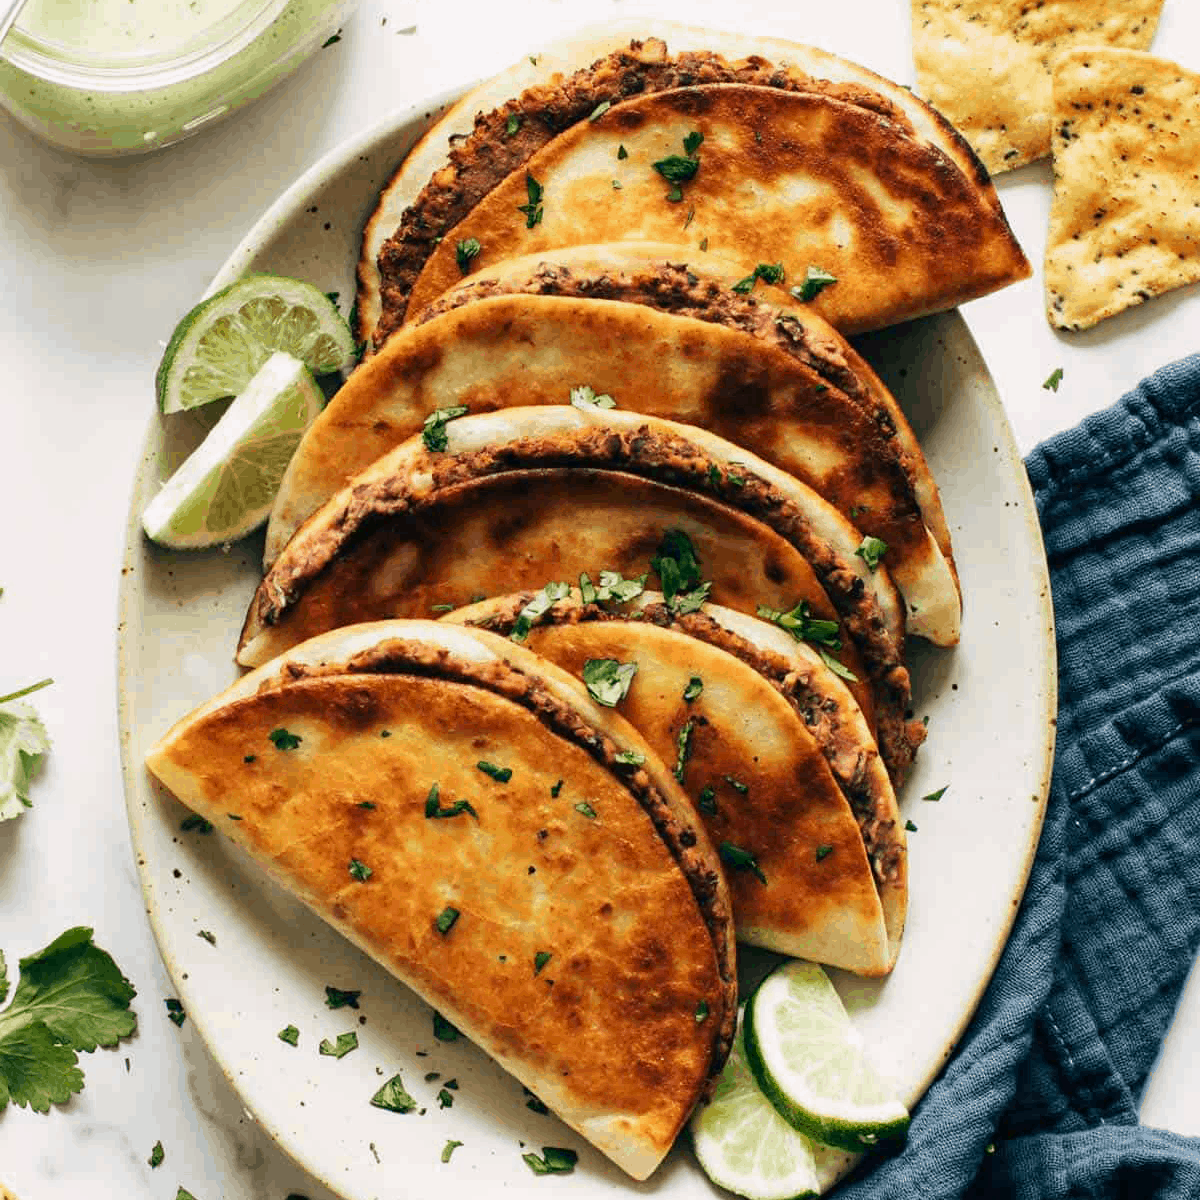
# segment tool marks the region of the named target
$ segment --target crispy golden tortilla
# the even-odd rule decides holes
[[[794,690],[783,685],[796,663],[737,637],[718,624],[710,605],[703,616],[673,614],[659,593],[643,593],[627,602],[609,600],[584,603],[578,588],[536,620],[523,643],[580,678],[589,660],[635,661],[638,670],[618,708],[674,772],[697,808],[714,845],[730,844],[753,855],[757,870],[726,866],[738,935],[741,941],[868,975],[884,974],[893,963],[881,893],[887,893],[892,924],[903,925],[903,833],[896,818],[894,794],[881,767],[871,778],[883,796],[871,795],[869,809],[883,808],[891,818],[870,827],[875,839],[868,848],[848,800]],[[442,619],[510,636],[521,612],[536,594],[525,592],[480,602]],[[847,704],[853,702],[820,659],[805,675],[820,679],[822,706],[839,691]],[[853,749],[860,761],[879,760],[875,745],[861,719],[853,728],[862,738]],[[889,876],[877,889],[867,852],[889,862]],[[851,736],[850,722],[843,722],[843,737]],[[861,788],[850,789],[861,804]]]
[[[1055,75],[1054,190],[1045,263],[1046,309],[1051,325],[1064,330],[1081,330],[1163,292],[1200,280],[1200,76],[1164,59],[1133,51],[1097,49],[1076,51],[1060,59]]]
[[[992,174],[1024,165],[1050,154],[1052,114],[1051,78],[1055,62],[1064,53],[1078,47],[1118,46],[1145,50],[1153,38],[1164,0],[1038,0],[912,0],[912,33],[918,92],[955,124]]]
[[[836,616],[844,633],[842,647],[857,651],[855,694],[875,706],[882,749],[890,770],[902,775],[924,731],[905,717],[911,686],[903,663],[904,621],[902,602],[882,562],[872,567],[857,553],[862,535],[812,490],[748,452],[706,431],[620,410],[547,406],[464,416],[438,427],[440,449],[428,449],[420,436],[400,445],[359,474],[303,525],[265,576],[251,603],[240,640],[239,661],[252,666],[313,634],[351,622],[397,615],[426,615],[438,604],[452,605],[605,568],[631,575],[644,573],[663,538],[671,529],[683,529],[696,545],[715,600],[752,613],[758,605],[788,609],[803,600],[814,614]]]
[[[818,312],[844,333],[860,332],[945,309],[1027,276],[1029,265],[984,185],[963,175],[942,153],[909,138],[888,118],[826,95],[733,84],[713,84],[639,96],[564,131],[487,194],[431,253],[412,288],[407,312],[414,315],[461,279],[459,243],[478,242],[475,266],[564,246],[627,240],[694,241],[746,265],[781,262],[790,276],[802,279],[811,265],[837,278],[813,300]]]
[[[623,268],[628,256],[622,247],[595,247],[554,259],[556,265],[514,264],[506,277],[476,280],[444,298],[445,311],[392,337],[382,352],[355,373],[309,429],[289,465],[272,510],[264,558],[273,563],[296,528],[349,478],[418,430],[431,411],[461,404],[478,413],[510,405],[565,404],[580,385],[631,409],[704,427],[768,459],[820,493],[862,530],[885,543],[887,565],[906,601],[908,630],[946,646],[957,641],[962,607],[955,575],[933,527],[949,542],[935,482],[901,411],[877,377],[831,328],[800,304],[782,312],[662,260]],[[931,528],[921,518],[932,507]]]
[[[939,114],[907,90],[859,65],[811,46],[764,37],[724,32],[640,18],[609,22],[543,48],[473,90],[432,126],[398,167],[367,224],[358,271],[359,338],[380,343],[403,321],[412,284],[434,244],[469,213],[475,203],[563,129],[588,119],[601,105],[619,105],[630,97],[703,82],[744,82],[773,88],[824,93],[885,117],[906,136],[945,155],[966,178],[979,182],[988,203],[999,213],[999,203],[970,147]]]
[[[636,731],[614,712],[593,703],[575,680],[530,652],[488,633],[421,621],[361,626],[309,642],[242,680],[173,727],[147,756],[147,766],[179,799],[218,826],[305,903],[448,1017],[569,1124],[637,1179],[655,1169],[727,1053],[735,1017],[736,985],[728,894],[717,857],[683,792]],[[480,771],[480,760],[512,772],[504,781]],[[619,765],[619,752],[644,758],[638,768]],[[431,798],[437,812],[470,803],[455,816],[432,817]]]

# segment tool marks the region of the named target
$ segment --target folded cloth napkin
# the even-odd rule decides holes
[[[1200,1196],[1200,1141],[1138,1126],[1139,1098],[1200,942],[1200,354],[1158,370],[1114,406],[1038,447],[1027,460],[1047,550],[1057,623],[1059,704],[1055,768],[1042,838],[1018,918],[993,980],[954,1058],[917,1108],[903,1152],[875,1164],[840,1194],[847,1200],[1013,1197],[1019,1200],[1193,1200]]]

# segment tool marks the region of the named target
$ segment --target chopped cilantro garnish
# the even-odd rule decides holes
[[[289,1024],[277,1033],[277,1038],[282,1041],[294,1047],[298,1045],[300,1031],[296,1026]]]
[[[683,140],[684,153],[690,157],[695,157],[697,150],[704,140],[704,135],[698,131],[691,131]]]
[[[704,1022],[708,1018],[710,1011],[709,1006],[705,1000],[701,999],[697,1004],[695,1011],[695,1020],[697,1024]]]
[[[564,779],[559,779],[550,789],[550,793],[553,798],[558,798],[564,783]]]
[[[929,801],[934,802],[939,801],[948,789],[948,785],[944,785],[943,787],[921,797],[925,801]]]
[[[815,857],[817,861],[821,861],[832,852],[833,846],[829,844],[821,844],[816,847]]]
[[[566,598],[570,592],[570,586],[567,582],[553,581],[543,587],[519,612],[508,638],[515,642],[523,642],[534,624],[547,612],[556,601]]]
[[[232,813],[227,813],[226,818],[232,821],[239,822],[243,820],[242,814]]]
[[[638,667],[636,662],[621,663],[614,659],[588,659],[583,666],[582,677],[590,696],[598,703],[607,707],[615,707],[626,695]]]
[[[446,1042],[456,1041],[460,1035],[460,1030],[438,1012],[434,1011],[432,1017],[434,1035],[438,1040]]]
[[[371,1098],[370,1104],[375,1107],[402,1114],[411,1112],[418,1107],[415,1099],[408,1093],[403,1084],[401,1075],[397,1073],[385,1082]]]
[[[504,137],[510,137],[517,133],[521,127],[522,123],[522,117],[517,114],[510,114],[506,120],[504,133]]]
[[[348,868],[349,874],[355,879],[360,882],[365,882],[373,875],[373,870],[368,866],[356,858],[352,858],[349,863]]]
[[[425,417],[422,429],[422,441],[427,449],[434,452],[441,452],[447,450],[448,442],[446,427],[447,423],[467,414],[470,409],[465,404],[436,409]]]
[[[731,775],[727,774],[723,776],[724,780],[740,794],[745,795],[749,793],[749,786]]]
[[[322,44],[321,48],[323,49],[342,41],[340,30],[339,31],[327,38]]]
[[[337,1036],[336,1041],[332,1042],[328,1039],[323,1039],[320,1043],[318,1049],[320,1055],[333,1057],[339,1059],[358,1048],[358,1040],[357,1033],[352,1030]]]
[[[709,242],[707,235],[701,239],[699,245],[699,249],[703,252],[707,251]]]
[[[427,819],[448,819],[456,817],[465,812],[478,819],[478,814],[470,802],[466,800],[458,800],[443,809],[440,804],[439,784],[435,782],[431,787],[425,803],[424,814]],[[482,763],[479,769],[483,769]]]
[[[549,963],[553,956],[551,952],[542,951],[535,953],[534,960],[534,975],[540,974],[543,968]]]
[[[195,831],[204,834],[211,833],[214,827],[212,823],[197,813],[191,814],[182,821],[180,827],[181,831]]]
[[[482,247],[477,238],[459,239],[456,244],[456,259],[460,272],[465,275],[469,272],[473,260],[480,254]]]
[[[175,1200],[196,1200],[196,1198],[182,1186],[178,1186]]]
[[[438,915],[435,919],[435,927],[441,935],[446,935],[450,931],[457,921],[460,915],[459,910],[451,906],[446,906]]]
[[[198,930],[197,936],[211,945],[215,947],[217,943],[217,940],[215,936],[211,931],[205,930]]]
[[[526,1098],[525,1104],[527,1108],[536,1113],[544,1115],[549,1113],[549,1108],[532,1092],[527,1088],[522,1088]]]
[[[786,631],[797,641],[804,641],[839,651],[842,645],[838,621],[814,617],[807,601],[802,600],[791,610],[787,611],[771,609],[760,604],[755,611],[759,617],[774,623]]]
[[[453,1094],[444,1087],[437,1094],[437,1100],[439,1108],[443,1109],[448,1108],[453,1106],[454,1098]]]
[[[445,1164],[450,1162],[452,1154],[456,1149],[464,1144],[461,1140],[448,1139],[441,1153],[441,1162]]]
[[[589,408],[612,409],[616,407],[616,402],[610,394],[597,394],[591,386],[584,384],[572,388],[570,392],[570,401],[572,406],[583,409]]]
[[[706,785],[699,794],[698,799],[698,806],[701,811],[709,815],[714,815],[717,811],[715,800],[715,789],[710,785]]]
[[[518,206],[518,210],[526,215],[526,228],[531,229],[541,222],[543,215],[543,187],[532,175],[527,172],[526,177],[526,184],[528,201],[526,205]]]
[[[690,719],[684,723],[679,732],[676,740],[677,756],[673,772],[676,778],[680,783],[684,782],[686,766],[691,754],[691,745],[694,728],[694,721]]]
[[[611,101],[606,100],[598,104],[593,110],[588,118],[590,122],[594,122],[600,119],[611,107]]]
[[[613,178],[611,181],[612,189],[615,190],[622,190],[623,186],[618,179]]]
[[[785,274],[782,262],[774,264],[758,263],[751,274],[732,285],[734,291],[744,295],[750,293],[759,279],[769,284],[778,284],[783,282]]]
[[[737,869],[750,871],[765,885],[768,881],[759,866],[755,856],[744,849],[728,841],[722,841],[719,847],[719,853],[722,860],[728,865]]]
[[[589,819],[596,819],[597,815],[596,811],[588,802],[579,802],[574,806],[575,810]]]
[[[277,728],[269,733],[268,737],[277,750],[284,751],[295,750],[301,743],[301,737],[292,733],[284,728]]]
[[[523,1160],[535,1175],[560,1174],[572,1174],[578,1159],[577,1153],[571,1149],[546,1146],[542,1148],[542,1157],[530,1151],[522,1155]]]
[[[703,690],[703,680],[698,676],[691,676],[690,680],[683,693],[683,697],[684,701],[690,703],[699,697]]]
[[[1054,370],[1042,385],[1043,389],[1057,392],[1064,375],[1064,370],[1060,367]]]
[[[837,278],[823,269],[811,264],[807,269],[805,277],[801,285],[790,289],[790,294],[795,298],[804,302],[808,302],[812,300],[827,287],[837,282]]]
[[[618,160],[624,160],[628,158],[628,152],[624,145],[620,144],[618,148],[617,156]]]
[[[610,570],[601,570],[598,585],[592,585],[590,579],[585,575],[581,575],[581,595],[584,589],[584,581],[586,577],[588,591],[592,598],[584,602],[593,603],[610,601],[620,604],[628,603],[644,592],[647,576],[643,575],[627,580],[618,572]]]
[[[905,823],[905,829],[909,832],[914,832],[918,831],[918,826],[909,818]]]
[[[147,1161],[151,1168],[156,1168],[161,1165],[165,1158],[165,1154],[161,1140],[158,1140],[154,1145]]]
[[[166,998],[164,1002],[167,1012],[168,1019],[172,1021],[176,1026],[181,1028],[184,1024],[186,1020],[186,1014],[180,1001],[176,998]]]
[[[639,752],[633,751],[620,751],[615,756],[614,760],[617,764],[637,766],[645,764],[645,756]]]
[[[862,558],[870,570],[874,571],[888,548],[887,543],[877,537],[866,535],[856,550],[856,555]]]
[[[677,613],[684,614],[697,611],[707,599],[711,586],[711,581],[701,582],[700,562],[690,538],[683,530],[671,529],[665,534],[651,563],[652,569],[657,573],[668,608]]]
[[[683,199],[682,185],[694,178],[700,165],[697,152],[704,139],[700,132],[694,130],[683,139],[685,156],[672,155],[652,163],[652,168],[669,183],[673,185],[667,195],[667,199],[675,204]]]
[[[476,764],[478,770],[500,783],[506,783],[512,778],[512,768],[500,767],[486,761],[480,761]]]
[[[343,990],[326,984],[325,989],[326,996],[326,1006],[332,1010],[348,1007],[357,1010],[359,1007],[358,1000],[362,993],[361,989],[353,990]]]
[[[359,803],[355,806],[361,809],[373,811],[376,810],[377,806],[374,802],[364,801]]]

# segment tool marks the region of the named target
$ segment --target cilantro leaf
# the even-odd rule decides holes
[[[837,278],[828,272],[817,266],[811,265],[807,268],[805,277],[801,285],[792,288],[789,293],[795,298],[803,302],[808,302],[812,300],[827,287],[837,282]]]
[[[343,990],[326,984],[325,989],[326,996],[326,1005],[329,1009],[334,1010],[344,1007],[349,1007],[356,1010],[359,1008],[358,1000],[361,995],[361,989],[355,990]]]
[[[15,818],[31,805],[28,796],[29,786],[40,768],[43,756],[50,750],[50,742],[45,728],[32,707],[26,704],[9,702],[51,682],[47,680],[0,699],[0,713],[0,821]]]
[[[470,271],[472,261],[480,254],[482,247],[477,238],[459,239],[456,244],[456,260],[460,271],[464,276]]]
[[[292,733],[285,728],[278,728],[269,732],[268,737],[277,750],[284,751],[294,750],[301,744],[302,738]]]
[[[921,797],[922,801],[939,802],[948,789],[949,785],[945,785],[935,791]],[[0,961],[0,1000],[3,996],[3,978],[2,961]]]
[[[151,1168],[157,1168],[164,1161],[165,1155],[161,1140],[158,1140],[154,1145],[147,1161]]]
[[[593,110],[588,118],[589,122],[594,122],[600,119],[611,107],[611,101],[606,100],[599,103]]]
[[[677,613],[684,614],[697,611],[707,599],[712,586],[710,581],[701,581],[700,562],[689,536],[683,530],[671,529],[665,534],[651,563],[652,569],[658,574],[667,607]]]
[[[753,873],[760,882],[765,885],[767,881],[754,855],[742,848],[728,841],[722,841],[719,847],[719,855],[723,862],[732,867]]]
[[[652,163],[652,168],[672,186],[666,197],[671,203],[678,203],[683,199],[682,185],[695,177],[700,165],[697,152],[704,139],[703,134],[698,131],[692,131],[683,140],[685,156],[672,155]]]
[[[277,1033],[277,1038],[282,1041],[294,1047],[298,1046],[300,1031],[296,1026],[289,1024]]]
[[[447,423],[467,414],[470,409],[465,405],[457,405],[435,410],[424,418],[422,430],[422,440],[427,449],[434,452],[441,452],[447,450],[448,440],[445,427]]]
[[[477,769],[499,783],[508,783],[512,776],[512,769],[508,767],[502,767],[483,760],[476,763]]]
[[[1064,375],[1064,370],[1060,367],[1054,370],[1042,385],[1043,389],[1057,392]]]
[[[523,1160],[535,1175],[558,1174],[569,1174],[573,1172],[578,1159],[577,1153],[572,1149],[546,1146],[542,1148],[542,1157],[530,1151],[522,1155]]]
[[[842,646],[838,622],[834,620],[813,617],[808,602],[802,600],[790,611],[774,610],[760,604],[755,611],[760,618],[770,621],[786,631],[797,641],[804,641],[838,650]]]
[[[690,758],[692,750],[692,738],[695,722],[690,718],[682,726],[676,740],[677,756],[673,772],[677,780],[682,784],[684,780],[686,765]]]
[[[463,1141],[448,1139],[441,1153],[441,1163],[449,1163],[454,1150],[463,1145]]]
[[[370,1102],[372,1106],[393,1112],[404,1114],[414,1111],[417,1107],[417,1102],[407,1091],[398,1072],[385,1082],[372,1097]]]
[[[750,293],[759,279],[769,284],[777,284],[783,282],[785,274],[782,262],[774,264],[758,263],[751,274],[732,285],[732,291],[745,295]]]
[[[433,1022],[433,1034],[438,1040],[448,1042],[456,1041],[460,1036],[460,1030],[438,1012],[434,1011],[432,1016]]]
[[[478,821],[478,813],[470,802],[466,800],[457,800],[447,807],[441,807],[439,786],[436,781],[432,786],[427,796],[424,811],[425,819],[448,819],[456,817],[466,811]]]
[[[701,1023],[708,1018],[710,1011],[706,1000],[701,999],[697,1004],[695,1011],[695,1020],[697,1024]]]
[[[572,406],[583,409],[589,408],[612,409],[616,407],[615,399],[610,394],[597,394],[592,386],[584,384],[572,388],[570,394],[570,401]]]
[[[582,678],[592,699],[605,707],[615,707],[626,695],[638,667],[636,662],[621,663],[614,659],[588,659],[583,666]]]
[[[517,207],[526,217],[526,229],[532,229],[543,220],[543,186],[527,171],[526,178],[526,183],[528,203]]]
[[[513,113],[507,117],[503,136],[507,138],[512,136],[519,131],[523,122],[520,115]]]
[[[878,537],[866,535],[854,553],[862,558],[871,571],[875,570],[888,548],[887,543]]]
[[[685,702],[690,703],[699,697],[703,690],[703,680],[698,676],[692,675],[682,695]]]
[[[333,1057],[339,1059],[358,1048],[358,1041],[357,1032],[351,1031],[337,1035],[336,1041],[332,1042],[328,1039],[323,1039],[320,1043],[318,1049],[320,1055]]]
[[[128,1004],[136,993],[109,955],[92,943],[92,929],[77,926],[68,930],[43,950],[20,960],[18,985],[7,1009],[0,1016],[0,1112],[9,1101],[45,1112],[51,1103],[62,1103],[83,1087],[83,1075],[77,1066],[76,1050],[92,1052],[98,1045],[111,1046],[134,1031],[137,1021]],[[0,999],[7,994],[6,970],[0,962]]]
[[[567,582],[553,581],[543,587],[519,612],[508,639],[518,643],[524,641],[533,625],[545,614],[556,601],[566,598],[570,592],[570,586]]]

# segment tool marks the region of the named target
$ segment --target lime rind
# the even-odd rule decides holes
[[[247,276],[197,304],[180,322],[169,341],[156,374],[156,392],[160,408],[166,413],[181,411],[225,397],[240,395],[273,352],[282,351],[303,362],[316,375],[348,370],[356,360],[357,354],[351,330],[329,297],[308,283],[286,277],[259,274]]]
[[[870,1065],[861,1039],[824,971],[818,966],[798,960],[784,964],[764,980],[746,1005],[746,1058],[756,1082],[778,1112],[793,1127],[820,1142],[851,1151],[863,1151],[881,1142],[903,1138],[909,1123],[908,1111]]]
[[[694,1113],[690,1124],[694,1153],[712,1182],[749,1200],[789,1200],[820,1195],[822,1188],[816,1160],[817,1149],[809,1139],[782,1119],[759,1089],[746,1062],[742,1032],[739,1027],[729,1058],[716,1084],[711,1101]]]
[[[199,548],[236,540],[266,521],[282,477],[303,433],[322,408],[324,396],[306,365],[279,351],[270,357],[197,448],[148,505],[143,517],[143,527],[150,539],[175,548]]]

